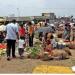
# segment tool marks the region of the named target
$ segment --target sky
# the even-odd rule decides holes
[[[58,16],[67,16],[74,15],[75,17],[75,0],[0,0],[0,16],[40,16],[42,12],[43,13],[47,12],[50,13],[48,12],[53,12]]]

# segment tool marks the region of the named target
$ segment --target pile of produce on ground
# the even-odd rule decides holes
[[[53,50],[50,52],[43,52],[42,55],[42,60],[44,60],[44,61],[56,59],[57,60],[69,59],[72,54],[71,53],[69,49],[68,48],[62,49],[64,50],[60,49],[59,50],[57,49]]]
[[[28,56],[26,57],[30,58],[34,58],[32,59],[38,58],[39,60],[40,56],[39,53],[40,55],[40,48],[35,46],[35,47],[30,48],[32,47],[28,47],[27,46],[26,51],[28,54]]]
[[[0,56],[4,55],[6,52],[6,44],[5,43],[1,43],[0,46]]]

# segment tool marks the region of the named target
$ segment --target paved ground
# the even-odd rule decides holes
[[[10,60],[12,61],[7,61],[5,56],[3,56],[0,60],[0,73],[32,73],[33,70],[36,66],[41,65],[52,65],[56,66],[54,65],[60,66],[58,65],[63,66],[72,66],[73,65],[71,59],[61,60],[60,61],[56,60],[44,61],[43,61],[39,59],[30,59],[24,58],[26,59],[19,59],[18,57],[15,59]],[[72,54],[72,57],[70,58],[74,58],[75,57],[75,50],[71,50]],[[74,60],[75,60],[75,59],[74,59]]]

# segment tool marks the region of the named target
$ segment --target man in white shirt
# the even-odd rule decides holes
[[[7,60],[10,60],[11,52],[11,47],[12,49],[12,57],[15,58],[16,57],[15,54],[15,47],[16,39],[19,38],[18,31],[18,26],[16,26],[16,20],[12,20],[12,22],[8,24],[7,23],[6,30],[6,34],[7,46]]]

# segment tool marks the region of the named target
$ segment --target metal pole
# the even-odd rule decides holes
[[[18,16],[17,21],[19,21],[20,14],[19,9],[20,8],[17,8],[17,14],[18,14],[17,18]]]

